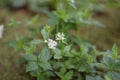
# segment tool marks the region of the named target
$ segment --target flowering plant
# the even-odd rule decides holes
[[[84,42],[79,38],[80,36],[78,38],[74,36],[69,35],[67,31],[72,28],[76,28],[78,24],[85,25],[89,25],[93,23],[94,23],[91,19],[90,11],[88,7],[87,9],[81,5],[82,9],[83,10],[75,12],[77,8],[74,0],[55,0],[57,8],[52,14],[48,12],[45,13],[50,17],[46,25],[41,29],[42,28],[35,30],[32,29],[36,36],[38,37],[33,36],[28,40],[21,39],[16,41],[17,46],[14,46],[16,50],[18,49],[22,49],[24,50],[24,54],[22,56],[24,60],[25,63],[26,61],[26,72],[30,72],[31,76],[36,77],[37,80],[87,80],[119,80],[120,78],[120,56],[118,53],[118,49],[116,44],[115,43],[111,51],[103,52],[98,51],[95,46],[92,45],[86,42]],[[31,23],[35,23],[37,19],[36,17],[32,19]],[[89,0],[85,0],[83,1],[87,1]]]
[[[79,43],[80,49],[76,49],[75,47],[70,44],[68,45],[69,38],[68,40],[67,35],[69,34],[64,34],[59,32],[55,35],[56,34],[52,35],[51,32],[52,32],[51,30],[47,30],[45,29],[49,26],[45,26],[41,31],[42,36],[41,38],[33,39],[30,41],[29,45],[24,45],[24,51],[25,51],[22,57],[24,58],[25,62],[27,62],[26,68],[26,72],[29,72],[33,77],[37,77],[37,80],[58,80],[56,79],[65,80],[88,80],[119,80],[120,76],[120,56],[118,53],[118,49],[115,43],[111,51],[103,52],[98,51],[95,46],[92,45],[87,43]],[[41,50],[39,53],[39,49]],[[38,47],[39,46],[41,47]]]
[[[57,45],[57,42],[51,39],[48,39],[48,41],[46,39],[45,42],[48,42],[48,46],[50,49],[55,49]]]

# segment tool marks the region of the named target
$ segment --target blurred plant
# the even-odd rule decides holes
[[[10,5],[14,8],[21,8],[25,6],[28,6],[29,9],[35,12],[41,12],[51,9],[55,9],[56,7],[55,8],[56,4],[57,6],[56,1],[61,1],[59,0],[0,0],[0,7],[5,7],[9,5]],[[93,7],[95,9],[97,9],[101,11],[103,10],[101,9],[105,10],[104,9],[102,6],[116,7],[120,7],[120,1],[118,0],[67,0],[64,2],[68,1],[70,3],[66,3],[68,4],[75,8],[76,6],[73,5],[74,2],[77,6],[81,6],[90,7],[88,8]]]
[[[20,22],[14,19],[16,18],[12,17],[11,17],[9,21],[9,22],[8,26],[17,27],[18,24],[20,24]]]
[[[58,41],[58,35],[52,34],[52,30],[49,30],[47,25],[41,30],[42,38],[32,39],[28,42],[27,43],[29,44],[24,44],[24,42],[20,40],[19,41],[18,45],[14,48],[20,48],[22,47],[24,51],[24,53],[22,56],[25,61],[26,62],[27,62],[26,68],[26,72],[29,72],[33,77],[37,77],[37,80],[55,80],[60,78],[62,80],[85,80],[119,80],[120,78],[120,56],[118,53],[118,48],[116,44],[113,45],[112,51],[102,52],[98,51],[95,46],[89,45],[91,44],[86,44],[82,43],[80,46],[80,49],[77,50],[75,47],[70,44],[68,44],[68,40],[67,35],[69,34],[61,34],[65,36],[62,36],[60,40],[60,35]],[[62,43],[61,39],[65,39]],[[56,33],[59,34],[61,33]],[[40,49],[40,53],[39,51]],[[38,47],[39,46],[41,47]]]
[[[92,17],[93,13],[92,13],[94,9],[94,6],[96,6],[96,2],[93,0],[89,1],[91,0],[54,0],[55,8],[55,10],[51,12],[47,11],[44,12],[49,18],[47,22],[47,25],[50,25],[53,29],[54,27],[53,34],[59,32],[63,32],[68,33],[69,30],[75,30],[77,34],[76,35],[76,36],[72,35],[73,36],[70,35],[67,37],[71,37],[71,40],[70,38],[70,40],[74,42],[72,43],[76,43],[76,40],[79,47],[80,42],[78,41],[81,41],[80,30],[81,25],[82,27],[86,27],[86,28],[92,25],[96,25],[102,27],[106,26],[104,25],[98,21],[94,20],[93,19]],[[77,37],[76,38],[72,38],[72,37],[75,36],[73,37]]]
[[[55,79],[68,80],[113,80],[119,80],[120,78],[120,56],[118,53],[118,49],[116,44],[113,45],[112,51],[102,52],[98,51],[95,46],[92,45],[87,42],[85,42],[81,41],[81,39],[79,35],[79,30],[78,31],[78,36],[73,36],[66,32],[72,29],[78,30],[78,25],[84,26],[88,26],[92,24],[102,25],[99,22],[92,20],[92,12],[93,6],[92,1],[94,2],[94,0],[91,0],[91,2],[88,1],[90,0],[77,0],[82,2],[80,6],[78,6],[78,2],[74,0],[54,0],[55,6],[56,4],[56,8],[53,12],[45,11],[45,12],[49,17],[47,24],[38,29],[30,28],[31,32],[32,30],[32,35],[28,36],[25,38],[21,39],[17,38],[17,41],[16,41],[11,44],[10,45],[14,47],[16,51],[21,49],[24,50],[24,54],[21,56],[24,58],[24,62],[26,62],[26,72],[30,72],[31,76],[36,77],[37,80],[51,80]],[[33,25],[38,20],[38,16],[36,16],[29,21],[28,20],[28,25]],[[10,21],[10,25],[13,25],[15,23],[13,19]],[[73,44],[76,43],[76,45]]]

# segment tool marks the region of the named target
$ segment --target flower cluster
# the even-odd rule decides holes
[[[56,36],[56,41],[52,39],[45,40],[44,42],[47,43],[49,48],[52,49],[56,49],[57,44],[58,45],[57,41],[62,41],[62,43],[65,39],[65,35],[62,33],[57,33]]]
[[[65,39],[65,35],[64,34],[59,32],[59,33],[56,34],[56,40],[61,41],[63,42]]]
[[[48,47],[51,49],[55,49],[57,45],[57,42],[52,39],[47,39],[49,40],[45,40],[45,43],[48,43]]]
[[[3,27],[5,26],[1,25],[0,26],[0,38],[2,38],[3,32]]]

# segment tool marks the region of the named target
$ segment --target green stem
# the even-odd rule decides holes
[[[56,33],[58,33],[59,29],[58,23],[56,27],[58,27],[56,29]]]
[[[61,21],[59,18],[58,22],[59,22],[56,26],[56,32],[57,34],[60,30],[59,29]]]
[[[40,71],[38,71],[37,74],[37,80],[40,80]],[[39,67],[39,65],[38,62],[39,64],[38,56],[37,57],[37,63]]]
[[[40,80],[40,73],[38,71],[37,76],[37,80]]]

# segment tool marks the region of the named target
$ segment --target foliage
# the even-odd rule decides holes
[[[87,42],[82,41],[82,39],[78,36],[71,35],[67,32],[72,29],[76,30],[78,29],[78,25],[87,26],[94,24],[101,25],[99,22],[92,20],[92,13],[93,5],[88,3],[90,2],[87,0],[79,0],[83,2],[80,6],[77,5],[74,0],[55,0],[56,8],[52,13],[48,11],[45,11],[49,18],[47,24],[37,29],[30,28],[30,32],[31,30],[33,34],[26,38],[20,39],[18,38],[16,42],[14,42],[10,45],[14,47],[16,51],[20,50],[24,50],[24,54],[22,56],[27,64],[26,65],[26,72],[29,72],[32,76],[37,78],[37,80],[54,80],[52,79],[59,80],[87,80],[119,80],[120,78],[120,56],[118,53],[118,48],[116,44],[113,45],[112,51],[102,52],[98,51],[95,46],[94,46]],[[34,24],[38,20],[38,16],[36,16],[29,21],[28,20],[28,25],[30,25]],[[11,26],[12,24],[16,25],[16,22],[12,18],[9,25]],[[91,4],[93,2],[94,4],[94,1],[92,0],[91,1]]]
[[[26,72],[28,72],[33,76],[39,78],[36,80],[52,80],[52,78],[56,78],[55,79],[59,78],[62,80],[68,80],[73,79],[80,80],[78,79],[85,80],[119,80],[120,72],[120,56],[118,53],[118,49],[115,43],[114,45],[111,52],[100,52],[95,48],[96,47],[91,45],[79,44],[80,48],[81,49],[77,50],[72,46],[67,44],[68,39],[65,40],[64,43],[57,41],[58,44],[54,49],[50,49],[48,43],[44,42],[47,39],[51,38],[55,39],[55,35],[52,35],[46,38],[45,36],[47,36],[47,33],[51,34],[46,29],[47,26],[45,26],[41,31],[42,37],[43,35],[43,40],[42,38],[30,40],[30,44],[24,46],[25,54],[24,52],[23,57],[27,63],[26,68]],[[37,48],[40,48],[36,46],[42,45],[41,48],[41,49],[40,53]],[[45,31],[44,34],[42,31]],[[22,45],[17,45],[20,46]]]
[[[35,12],[40,12],[45,11],[49,9],[50,8],[48,7],[53,8],[57,5],[56,2],[59,1],[59,2],[64,1],[64,2],[68,1],[69,3],[66,3],[72,6],[74,8],[76,8],[76,6],[74,6],[74,5],[70,3],[70,1],[73,2],[75,1],[73,0],[0,0],[0,7],[5,7],[10,5],[14,8],[19,8],[23,7],[27,5],[29,9]],[[94,0],[75,0],[77,6],[81,5],[81,6],[85,5],[83,6],[88,7],[88,5],[90,9],[90,7],[95,8],[96,8],[101,11],[101,5],[103,6],[105,5],[102,5],[105,4],[106,6],[118,8],[120,7],[120,1],[118,0],[106,0],[108,1],[104,0],[96,0],[98,1]],[[104,3],[102,4],[98,4],[101,3],[99,2]],[[102,9],[104,9],[103,7]]]

